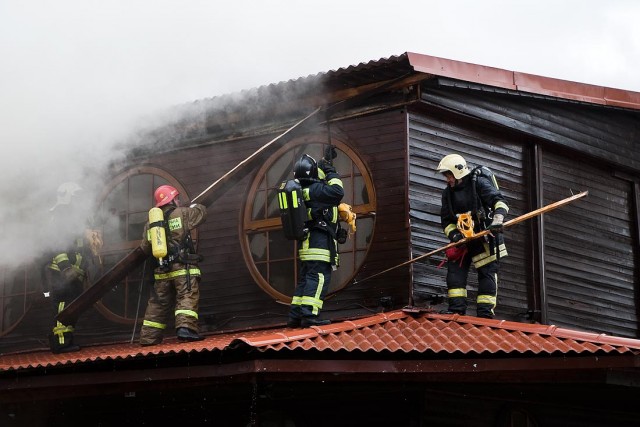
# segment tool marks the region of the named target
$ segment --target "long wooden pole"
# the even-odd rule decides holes
[[[465,238],[457,242],[453,242],[422,255],[367,277],[361,280],[355,280],[354,278],[353,284],[359,284],[363,282],[379,276],[393,270],[413,263],[422,259],[427,258],[433,255],[447,250],[452,247],[458,246],[470,241],[484,236],[490,233],[490,230],[484,230],[470,238]],[[588,191],[584,191],[573,196],[561,200],[543,207],[514,218],[504,223],[503,228],[509,227],[544,213],[565,205],[588,195]]]
[[[216,188],[227,182],[238,171],[248,165],[261,155],[266,150],[280,140],[294,131],[309,119],[317,114],[323,108],[319,107],[300,120],[284,132],[265,144],[226,173],[210,185],[199,194],[192,199],[192,203],[208,204],[208,202],[214,199],[213,195]]]

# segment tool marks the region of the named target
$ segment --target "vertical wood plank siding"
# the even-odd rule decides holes
[[[632,180],[637,178],[640,165],[640,114],[632,111],[599,107],[541,97],[532,97],[459,82],[441,81],[443,86],[426,88],[421,97],[430,107],[441,108],[463,117],[479,120],[485,125],[522,135],[525,144],[543,146],[541,171],[543,204],[549,204],[583,190],[590,190],[590,196],[574,205],[545,215],[542,239],[545,258],[543,262],[545,282],[541,291],[546,297],[546,322],[566,327],[630,336],[638,336],[638,311],[635,304],[638,299],[638,260],[634,248],[638,244],[634,229],[638,214],[634,209]],[[629,172],[630,181],[614,178],[613,171]],[[508,243],[509,252],[513,254],[514,245]]]
[[[458,82],[462,85],[479,90],[464,90],[460,88],[430,88],[422,94],[422,99],[426,102],[459,112],[542,139],[557,147],[571,149],[582,155],[600,159],[610,164],[614,164],[640,171],[640,150],[637,146],[640,142],[640,113],[636,112],[591,106],[567,101],[524,96],[519,93],[507,94],[494,88],[479,87]],[[441,84],[447,85],[452,83],[440,79]]]
[[[589,190],[589,195],[586,199],[544,216],[546,267],[546,284],[548,299],[548,322],[578,329],[594,330],[620,336],[635,336],[638,329],[638,319],[635,305],[637,284],[634,268],[637,262],[632,233],[632,185],[627,181],[615,178],[610,170],[580,162],[546,151],[543,158],[544,180],[543,191],[545,203],[564,196],[570,187],[574,192]]]
[[[436,115],[412,111],[409,122],[410,171],[409,178],[409,194],[413,257],[418,256],[449,243],[443,232],[440,222],[441,196],[445,183],[441,175],[434,171],[442,156],[452,153],[462,154],[470,166],[485,165],[491,168],[496,175],[500,186],[510,205],[508,219],[522,214],[528,211],[527,187],[525,181],[528,160],[522,144],[508,139],[499,133],[480,128],[471,121],[446,114]],[[530,246],[528,225],[514,227],[505,233],[509,256],[501,261],[501,271],[499,275],[498,305],[496,311],[500,318],[522,320],[528,309],[527,294],[531,279],[531,267],[527,250]],[[444,254],[437,254],[432,259],[414,264],[414,295],[416,299],[425,298],[432,294],[446,295],[446,267],[438,269],[437,264],[444,258]],[[477,278],[472,268],[468,284],[469,314],[475,314],[475,302],[477,294]]]

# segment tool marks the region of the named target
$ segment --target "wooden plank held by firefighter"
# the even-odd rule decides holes
[[[63,310],[57,314],[56,319],[62,323],[67,324],[75,322],[84,311],[90,307],[97,301],[116,284],[123,280],[131,271],[143,263],[147,257],[142,249],[139,247],[132,251],[110,269]]]
[[[446,245],[407,261],[372,275],[360,280],[354,279],[353,284],[359,284],[363,282],[379,276],[393,270],[413,263],[422,259],[427,258],[438,253],[463,244],[469,241],[488,235],[491,231],[489,230],[484,230],[480,232],[456,242],[452,242]],[[503,224],[503,228],[509,227],[547,212],[551,211],[588,195],[588,190],[545,206],[517,217],[508,221]]]

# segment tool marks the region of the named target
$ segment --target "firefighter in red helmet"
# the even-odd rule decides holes
[[[206,220],[206,207],[200,204],[192,204],[188,206],[182,206],[178,190],[171,185],[161,185],[154,192],[155,206],[163,211],[162,226],[165,230],[167,251],[167,256],[163,260],[156,259],[156,267],[154,271],[154,287],[148,303],[140,336],[140,344],[144,346],[160,344],[172,311],[175,318],[175,328],[178,339],[182,341],[197,341],[203,339],[199,334],[198,320],[199,288],[201,273],[197,263],[202,259],[196,253],[190,232]],[[149,239],[149,223],[146,223],[141,248],[148,254],[152,254],[152,245]]]

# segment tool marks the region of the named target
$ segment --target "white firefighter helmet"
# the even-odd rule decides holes
[[[452,173],[455,179],[461,179],[470,173],[470,171],[465,160],[461,155],[457,154],[449,154],[442,159],[436,168],[438,172],[443,173],[448,171]]]
[[[57,190],[57,203],[49,210],[51,211],[55,210],[58,206],[71,204],[72,200],[82,189],[78,183],[72,182],[67,182],[60,184]]]

